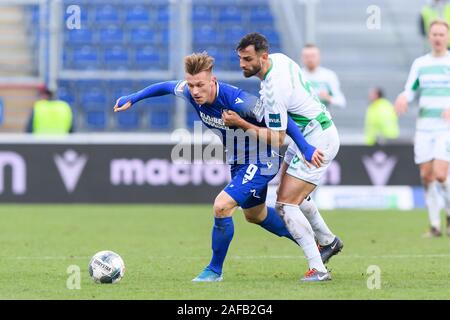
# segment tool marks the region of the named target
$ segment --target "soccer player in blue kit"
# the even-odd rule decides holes
[[[214,59],[205,52],[191,54],[185,58],[185,80],[161,82],[149,86],[138,92],[118,99],[114,108],[114,112],[124,111],[142,99],[170,94],[186,99],[195,109],[204,124],[218,134],[226,148],[227,156],[227,161],[230,165],[232,181],[219,193],[214,202],[214,224],[212,232],[212,258],[209,264],[193,281],[198,282],[213,282],[222,280],[222,270],[227,251],[234,234],[234,227],[232,217],[234,210],[238,207],[242,208],[247,221],[257,224],[274,234],[294,240],[287,229],[283,221],[274,208],[266,207],[267,184],[275,177],[280,167],[281,161],[278,154],[274,154],[269,135],[263,143],[267,148],[260,148],[260,144],[246,141],[244,146],[237,145],[236,139],[226,139],[231,134],[235,135],[234,127],[226,127],[224,120],[229,109],[240,115],[244,120],[261,127],[265,127],[264,113],[259,102],[258,98],[245,92],[238,88],[218,81],[212,73]],[[319,167],[323,160],[322,152],[307,143],[302,134],[294,122],[290,120],[287,129],[287,134],[297,143],[305,158],[309,163]],[[257,158],[251,157],[252,153],[256,154]]]

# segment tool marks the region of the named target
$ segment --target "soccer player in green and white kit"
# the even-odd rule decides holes
[[[330,275],[323,263],[342,249],[343,245],[340,239],[333,234],[327,226],[309,195],[320,182],[328,166],[337,154],[339,147],[339,139],[337,131],[326,108],[311,89],[309,83],[304,78],[301,68],[292,60],[283,54],[278,53],[269,55],[268,49],[269,45],[265,37],[258,33],[252,33],[243,37],[237,46],[237,50],[240,60],[240,65],[245,77],[257,76],[261,81],[260,97],[264,107],[266,124],[272,134],[267,137],[265,132],[248,123],[241,128],[245,130],[251,129],[261,138],[270,140],[274,139],[279,146],[284,140],[287,125],[288,115],[295,121],[303,133],[306,140],[324,154],[323,166],[317,167],[309,166],[304,160],[297,146],[290,144],[284,158],[281,180],[278,191],[276,209],[284,221],[288,230],[303,250],[309,265],[309,269],[301,280],[306,281],[322,281],[331,279]],[[314,236],[318,239],[321,250],[317,247]]]
[[[346,100],[341,90],[339,80],[335,72],[320,65],[320,51],[318,47],[313,44],[306,44],[302,50],[301,57],[302,63],[304,67],[303,72],[317,94],[321,102],[328,108],[331,106],[335,106],[341,108],[345,108],[346,104]]]
[[[396,99],[395,106],[397,113],[402,114],[407,111],[408,103],[413,101],[417,92],[419,96],[419,112],[416,124],[416,132],[414,142],[415,163],[419,165],[422,182],[425,189],[425,198],[429,216],[430,230],[426,235],[432,237],[441,236],[441,229],[439,197],[443,196],[447,215],[447,233],[450,237],[450,182],[448,178],[448,173],[450,158],[450,55],[447,49],[449,25],[445,22],[438,20],[431,23],[429,31],[429,40],[432,48],[432,52],[418,58],[413,62],[404,91]]]

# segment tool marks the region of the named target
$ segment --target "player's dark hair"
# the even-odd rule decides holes
[[[380,88],[379,87],[375,88],[375,89],[379,98],[383,98],[385,96],[384,93],[384,91]]]
[[[251,45],[253,45],[257,53],[266,52],[270,51],[269,50],[269,44],[266,38],[261,34],[256,32],[254,33],[250,33],[244,36],[239,42],[236,48],[236,52],[244,49]]]
[[[305,48],[317,48],[317,46],[315,44],[311,43],[307,43],[302,47]]]
[[[54,97],[54,92],[49,89],[50,88],[45,87],[40,90],[40,95],[45,97],[49,99],[53,99]]]

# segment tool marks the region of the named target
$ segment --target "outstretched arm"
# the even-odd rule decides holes
[[[114,112],[119,112],[127,109],[139,101],[147,98],[160,96],[170,94],[175,94],[175,89],[179,81],[168,81],[166,82],[162,82],[151,85],[135,93],[125,96],[121,97],[116,101],[116,105],[114,107]]]
[[[318,167],[320,167],[323,163],[323,153],[318,149],[308,143],[305,139],[302,133],[294,121],[289,116],[288,118],[286,131],[274,131],[266,127],[260,127],[252,124],[246,121],[235,112],[230,110],[223,111],[222,118],[227,126],[233,126],[238,127],[271,144],[278,146],[282,144],[280,137],[284,138],[286,132],[297,145],[304,156],[306,161],[311,163]],[[277,135],[280,139],[273,139],[272,135]]]

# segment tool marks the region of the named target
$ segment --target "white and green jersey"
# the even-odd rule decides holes
[[[288,115],[296,122],[302,131],[314,118],[325,129],[332,125],[331,116],[314,92],[311,88],[311,84],[306,80],[300,67],[295,62],[285,55],[280,53],[270,54],[271,66],[261,83],[260,95],[264,107],[265,119],[267,127],[274,130],[286,130]]]
[[[342,108],[346,107],[346,100],[340,88],[339,80],[335,72],[329,69],[319,66],[312,72],[304,67],[303,71],[306,77],[310,82],[312,87],[317,94],[324,91],[328,93],[331,97],[331,102],[329,103],[323,100],[320,101],[328,107],[329,105],[336,106]]]
[[[410,103],[414,100],[416,93],[419,95],[419,113],[416,126],[417,130],[426,131],[446,130],[450,129],[450,123],[444,119],[443,112],[450,107],[450,55],[448,51],[445,56],[439,57],[435,57],[430,54],[425,55],[418,58],[413,62],[405,88],[405,92]]]

